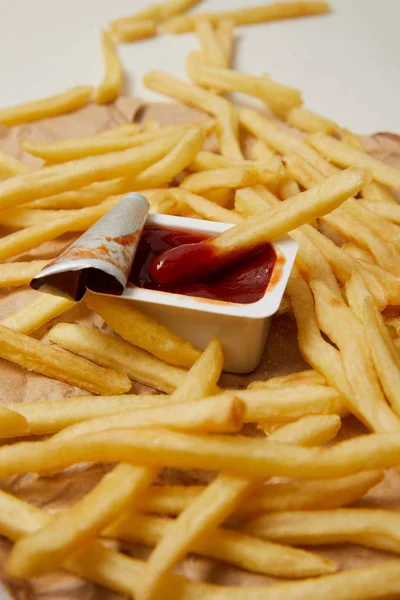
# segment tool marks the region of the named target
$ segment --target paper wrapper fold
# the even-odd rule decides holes
[[[147,105],[135,99],[120,98],[114,106],[102,106],[90,105],[75,113],[33,124],[8,129],[0,127],[0,149],[35,166],[41,163],[37,159],[27,156],[20,150],[19,139],[29,139],[45,142],[70,137],[89,136],[128,120],[142,120],[150,115],[163,125],[193,121],[207,117],[195,110],[172,104]],[[40,477],[32,473],[0,481],[2,489],[50,511],[68,507],[94,486],[112,466],[107,464],[86,465],[76,465],[52,477]],[[85,582],[64,572],[59,572],[19,585],[9,581],[4,574],[4,567],[10,547],[9,541],[0,539],[0,575],[12,598],[20,600],[116,600],[122,597],[89,582]],[[245,387],[251,380],[264,379],[308,368],[297,347],[295,320],[290,313],[274,318],[268,343],[260,367],[250,375],[223,375],[222,386]],[[3,404],[84,395],[81,390],[24,370],[0,359],[0,400]],[[273,579],[248,573],[208,560],[191,556],[177,566],[177,572],[189,578],[221,584],[250,585],[271,583]],[[340,545],[327,547],[314,547],[313,551],[335,560],[342,569],[366,566],[395,558],[392,554],[375,551],[353,545]],[[380,484],[358,503],[363,506],[400,510],[400,479],[396,471],[390,471]],[[379,134],[363,139],[371,153],[392,164],[400,167],[400,139],[393,134]],[[36,333],[35,337],[46,340],[46,331],[58,321],[71,321],[109,331],[100,318],[92,314],[81,303]],[[33,300],[39,292],[23,288],[16,290],[0,290],[0,320]],[[53,259],[75,239],[68,235],[17,258],[25,260],[36,258]],[[167,468],[160,476],[160,481],[173,484],[200,483],[209,480],[212,474],[193,472],[183,473]],[[364,432],[362,426],[351,417],[344,422],[339,438],[350,437]],[[141,546],[115,543],[114,547],[138,557],[146,557],[149,551]],[[149,389],[134,383],[133,393],[152,393]]]

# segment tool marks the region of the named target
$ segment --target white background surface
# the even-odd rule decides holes
[[[306,106],[328,116],[359,133],[388,130],[400,133],[400,0],[332,0],[333,13],[326,16],[279,22],[240,28],[236,67],[258,75],[267,70],[275,80],[303,89]],[[99,43],[99,30],[109,19],[128,14],[148,4],[148,0],[0,0],[0,107],[34,98],[59,92],[73,85],[97,83],[103,73]],[[144,90],[141,84],[142,74],[150,69],[161,69],[184,77],[184,58],[188,49],[198,46],[192,34],[176,36],[166,36],[118,47],[128,74],[126,93],[160,99],[157,95]],[[258,3],[262,0],[206,0],[195,10],[224,9]]]

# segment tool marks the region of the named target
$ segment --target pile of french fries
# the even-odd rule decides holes
[[[144,78],[146,87],[207,113],[203,120],[190,124],[161,127],[155,122],[127,123],[91,137],[39,143],[24,139],[21,148],[44,161],[37,171],[5,154],[0,154],[0,223],[8,232],[0,241],[0,288],[24,286],[47,264],[42,260],[19,261],[17,257],[65,234],[85,231],[130,191],[138,190],[149,199],[152,211],[236,224],[220,240],[220,246],[247,245],[288,234],[299,243],[299,251],[280,312],[291,312],[296,320],[299,348],[310,370],[249,384],[248,389],[223,389],[218,385],[225,360],[218,339],[212,340],[204,353],[124,300],[87,293],[84,301],[118,336],[73,323],[50,324],[73,306],[72,301],[39,293],[36,300],[0,322],[0,357],[29,370],[70,384],[93,395],[0,406],[0,478],[25,473],[52,474],[84,461],[116,463],[91,491],[69,508],[53,515],[0,490],[0,534],[15,542],[7,564],[7,576],[18,579],[44,575],[59,567],[136,599],[288,600],[292,599],[361,600],[390,596],[400,591],[400,558],[367,568],[338,572],[339,566],[308,547],[350,542],[400,555],[400,516],[394,511],[348,507],[384,479],[384,469],[400,466],[400,208],[391,189],[400,190],[400,171],[368,155],[355,134],[303,107],[300,92],[263,76],[241,73],[231,68],[236,25],[328,12],[326,2],[296,2],[270,4],[218,13],[186,13],[196,0],[166,0],[128,17],[117,19],[101,34],[106,72],[99,88],[76,88],[60,95],[0,111],[0,123],[11,126],[77,110],[92,98],[99,103],[111,103],[121,92],[124,78],[115,43],[135,41],[162,32],[194,32],[200,47],[186,58],[189,83],[155,70]],[[296,580],[258,587],[225,587],[190,581],[171,573],[172,568],[190,552],[255,573]],[[206,486],[154,485],[164,467],[215,471],[215,478]],[[140,542],[154,548],[146,562],[118,553],[105,544],[106,539]],[[370,433],[330,445],[347,415],[354,415]],[[224,94],[237,91],[258,99],[271,113],[235,106]],[[153,395],[131,395],[132,380],[153,388]],[[240,434],[247,423],[256,424],[265,437]],[[218,152],[204,151],[204,142],[213,134],[218,140]],[[44,325],[50,326],[47,343],[33,335]],[[280,484],[268,482],[273,476],[289,478]],[[243,137],[253,139],[245,156]],[[332,233],[341,235],[342,245],[332,242]]]

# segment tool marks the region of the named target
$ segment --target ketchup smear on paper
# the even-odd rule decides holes
[[[258,246],[245,255],[235,259],[224,265],[211,274],[194,283],[188,283],[176,285],[164,285],[154,282],[150,274],[150,267],[154,259],[170,249],[186,244],[197,244],[205,240],[210,239],[209,235],[191,231],[170,229],[153,226],[147,226],[143,231],[135,257],[129,280],[134,285],[142,288],[180,294],[233,303],[248,304],[256,302],[264,296],[276,262],[276,254],[272,246],[268,243]],[[203,256],[209,250],[207,245],[199,245],[198,262],[209,260],[213,256]],[[190,256],[191,265],[194,271],[198,271],[196,260],[196,254],[191,251]]]

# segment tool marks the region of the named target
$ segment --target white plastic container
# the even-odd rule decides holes
[[[197,348],[204,349],[212,338],[216,337],[221,341],[225,359],[224,370],[233,373],[248,373],[256,368],[260,361],[269,332],[272,315],[278,310],[296,256],[298,244],[287,237],[273,244],[277,257],[273,272],[265,294],[259,301],[249,304],[241,304],[144,289],[129,285],[123,293],[123,297],[134,302],[138,308],[169,328],[187,339]],[[233,225],[167,215],[152,214],[147,217],[146,224],[178,230],[192,231],[213,235],[219,234]]]

